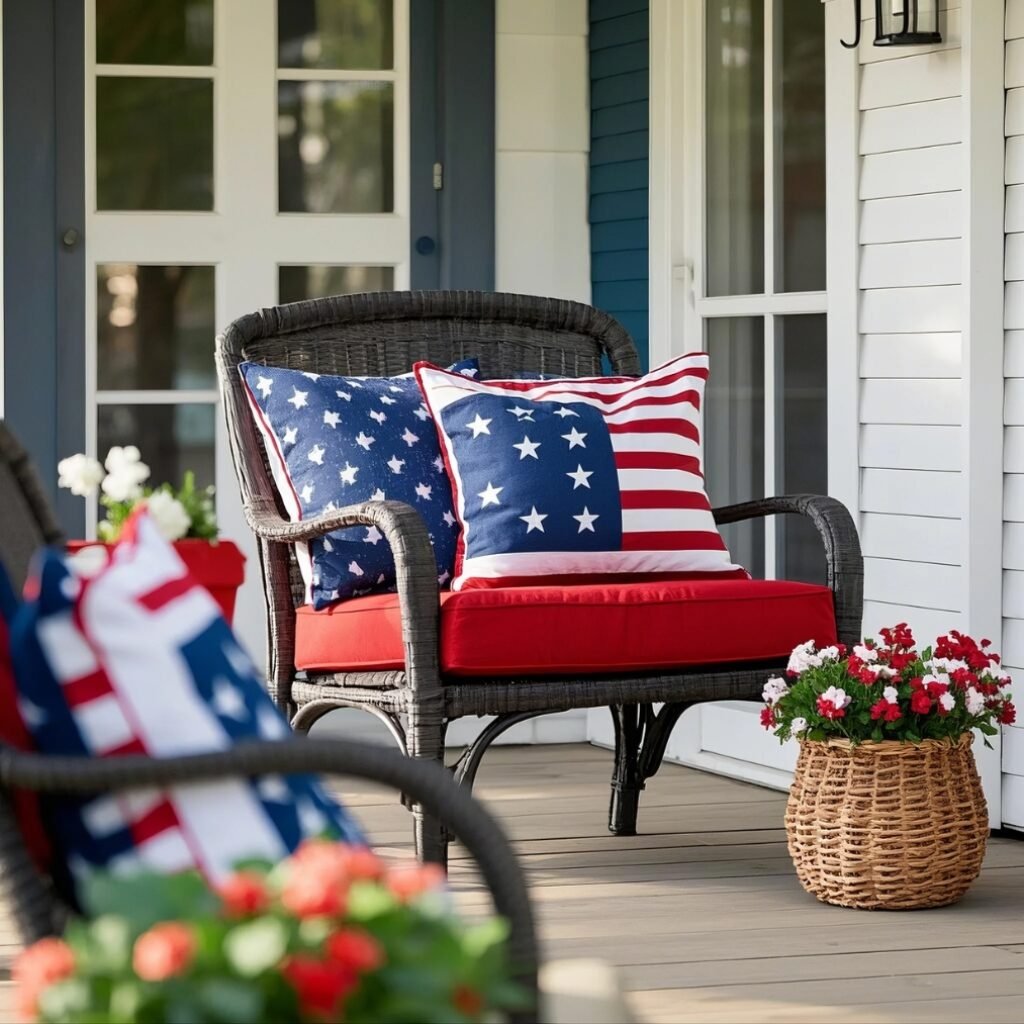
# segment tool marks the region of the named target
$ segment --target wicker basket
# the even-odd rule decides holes
[[[867,909],[907,909],[944,906],[960,900],[980,871],[989,830],[987,810],[971,747],[973,736],[968,732],[955,741],[926,740],[918,745],[890,741],[853,746],[847,740],[803,741],[786,810],[788,845],[801,885],[821,901],[842,906]]]

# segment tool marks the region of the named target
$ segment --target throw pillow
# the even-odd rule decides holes
[[[537,582],[537,577],[614,576],[648,574],[746,576],[745,570],[733,564],[713,518],[701,471],[700,406],[709,369],[706,353],[679,357],[640,378],[582,378],[546,382],[504,381],[476,382],[425,363],[416,364],[417,376],[439,432],[461,526],[453,590],[470,584]]]
[[[240,368],[248,392],[252,414],[265,442],[275,483],[290,518],[295,522],[359,502],[389,499],[409,503],[423,515],[435,552],[440,586],[451,581],[458,528],[436,433],[413,375],[395,378],[366,378],[320,375],[244,362]],[[343,598],[395,588],[395,567],[390,548],[376,527],[343,529],[295,550],[307,589],[307,601],[319,609]],[[476,359],[454,364],[453,373],[476,375]]]
[[[237,643],[212,597],[193,578],[145,513],[131,522],[107,565],[87,580],[71,575],[62,552],[44,552],[28,591],[35,594],[16,611],[11,626],[11,647],[22,714],[37,749],[44,754],[113,758],[133,753],[163,758],[225,750],[244,740],[280,740],[291,736],[288,724],[265,693],[262,678]],[[179,871],[196,867],[214,881],[223,878],[241,860],[251,858],[277,860],[296,848],[303,838],[325,834],[362,843],[360,830],[312,775],[225,778],[211,783],[108,793],[84,799],[61,798],[46,801],[50,834],[73,883],[94,869]]]

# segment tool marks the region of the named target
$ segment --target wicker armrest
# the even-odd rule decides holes
[[[162,787],[205,782],[225,777],[273,774],[320,773],[352,777],[378,783],[403,792],[445,823],[476,861],[497,910],[510,924],[509,954],[518,979],[535,991],[539,955],[531,906],[522,870],[502,829],[492,815],[436,763],[409,759],[387,748],[351,741],[305,739],[274,742],[242,743],[227,751],[165,759],[138,757],[107,758],[57,757],[24,754],[0,745],[0,787],[8,791],[21,789],[39,792],[82,795],[145,787]],[[42,921],[28,931],[45,931],[48,922]],[[6,881],[12,882],[10,861],[7,857]],[[527,1013],[517,1020],[537,1019]]]
[[[844,643],[851,644],[860,641],[863,609],[863,562],[857,530],[850,513],[842,503],[831,497],[805,494],[773,497],[714,509],[715,520],[720,525],[778,514],[798,514],[810,519],[822,539],[827,561],[827,583],[833,593],[838,637]]]

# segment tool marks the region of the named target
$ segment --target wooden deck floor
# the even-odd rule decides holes
[[[799,888],[788,859],[781,827],[783,795],[667,764],[650,784],[641,809],[641,837],[615,838],[605,831],[610,754],[587,746],[497,748],[486,757],[477,790],[504,822],[529,874],[547,957],[598,957],[618,966],[638,1020],[671,1024],[770,1022],[1024,1022],[1024,841],[992,840],[983,876],[959,906],[920,913],[885,914],[844,910],[820,905]],[[361,786],[346,796],[377,843],[391,849],[408,848],[408,816],[392,797]],[[462,905],[471,913],[487,903],[460,851],[454,852],[452,877]],[[14,953],[13,936],[5,921],[0,927],[0,955]],[[12,1019],[0,1005],[0,1022]]]

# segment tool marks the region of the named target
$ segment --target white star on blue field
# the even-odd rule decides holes
[[[320,375],[247,363],[240,368],[253,397],[276,438],[304,520],[350,505],[371,500],[398,500],[412,505],[423,516],[435,551],[439,584],[451,579],[458,532],[451,493],[435,429],[414,378],[357,378]],[[376,527],[357,527],[336,532],[309,545],[313,562],[312,601],[320,609],[342,598],[394,588],[396,568],[389,547]],[[452,368],[473,377],[477,368],[476,360],[465,360]]]

